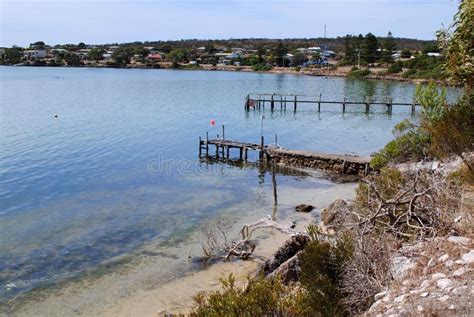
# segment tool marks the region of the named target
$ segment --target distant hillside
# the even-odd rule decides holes
[[[206,47],[206,49],[214,47],[227,47],[256,48],[260,47],[269,48],[273,48],[281,41],[290,50],[302,47],[325,46],[329,49],[335,51],[344,51],[344,37],[339,37],[335,38],[303,38],[281,39],[250,38],[244,39],[210,40],[204,40],[192,39],[169,41],[151,41],[141,42],[123,43],[120,45],[135,46],[152,46],[165,52],[175,48],[189,48]],[[398,50],[405,49],[421,51],[426,46],[434,45],[436,41],[431,41],[402,38],[394,38]],[[378,41],[383,41],[384,37],[378,37]],[[117,42],[109,45],[119,45]]]

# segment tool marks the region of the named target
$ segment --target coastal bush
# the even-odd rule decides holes
[[[253,279],[249,279],[247,285],[241,287],[237,285],[234,275],[230,274],[227,278],[221,279],[222,291],[215,291],[206,296],[205,294],[201,293],[194,298],[195,303],[195,307],[191,315],[194,316],[282,316],[300,316],[299,305],[296,304],[300,301],[302,291],[297,289],[291,289],[283,284],[278,278],[271,279],[267,279],[262,276]]]
[[[256,64],[252,66],[252,69],[255,71],[268,71],[272,69],[272,66],[268,64],[262,63],[258,64]]]
[[[346,314],[347,310],[342,301],[344,294],[340,291],[341,281],[341,275],[345,265],[349,260],[352,255],[353,249],[352,239],[348,236],[344,236],[333,241],[313,240],[307,245],[300,256],[301,264],[301,273],[300,282],[305,291],[300,298],[301,304],[304,309],[301,313],[306,316],[341,316]]]
[[[371,74],[371,71],[368,69],[364,69],[360,70],[357,68],[352,68],[350,72],[348,73],[348,77],[351,78],[362,78],[367,76]]]
[[[414,78],[417,72],[415,69],[409,69],[405,71],[401,74],[402,78]]]
[[[402,63],[398,62],[391,64],[387,71],[387,73],[391,74],[400,73],[402,70]]]
[[[392,132],[396,137],[395,139],[387,143],[383,149],[373,155],[370,164],[372,168],[379,169],[385,166],[389,163],[399,163],[403,162],[421,160],[428,157],[427,148],[429,146],[430,138],[428,134],[422,129],[406,119],[395,126]]]

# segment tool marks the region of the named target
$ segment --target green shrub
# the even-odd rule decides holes
[[[396,137],[395,139],[386,144],[384,148],[375,154],[371,159],[370,166],[375,169],[379,169],[385,166],[390,162],[395,163],[418,160],[426,158],[428,155],[427,150],[430,140],[429,134],[425,131],[408,120],[404,120],[395,126],[393,133]]]
[[[414,69],[408,69],[407,71],[403,72],[401,76],[404,78],[412,78],[416,75],[417,71]]]
[[[252,66],[252,69],[255,71],[268,71],[272,69],[272,66],[268,64],[262,63],[258,64],[256,64]]]
[[[402,64],[399,62],[397,62],[391,65],[390,66],[387,71],[390,74],[400,73],[402,70]]]
[[[342,303],[343,295],[340,290],[340,278],[345,264],[350,258],[353,252],[352,241],[348,236],[336,240],[335,242],[313,240],[305,248],[301,256],[301,275],[300,280],[301,284],[306,291],[301,298],[301,306],[305,308],[302,315],[313,316],[341,316],[346,314],[346,309]]]
[[[356,68],[352,68],[350,72],[348,73],[348,77],[351,78],[362,78],[367,76],[372,73],[371,72],[369,69],[366,69],[360,70]]]
[[[207,296],[201,293],[194,298],[195,304],[195,308],[191,315],[196,316],[295,316],[300,315],[299,306],[295,304],[299,301],[300,293],[296,291],[295,296],[288,297],[289,290],[287,286],[283,285],[279,279],[267,279],[261,276],[255,279],[248,281],[247,287],[238,287],[234,277],[231,273],[227,279],[221,279],[222,291],[213,292]]]

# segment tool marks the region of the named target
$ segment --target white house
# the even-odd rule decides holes
[[[33,58],[38,59],[42,59],[46,57],[46,50],[44,49],[34,49],[32,50],[25,50],[23,53],[25,58],[29,59]]]

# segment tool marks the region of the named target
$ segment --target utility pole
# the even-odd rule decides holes
[[[360,49],[358,49],[358,69],[360,69]]]

